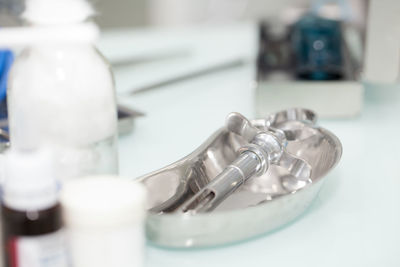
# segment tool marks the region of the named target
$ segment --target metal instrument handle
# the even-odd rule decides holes
[[[183,213],[184,212],[190,211],[194,213],[199,212],[206,212],[211,211],[217,207],[217,206],[250,178],[254,176],[259,170],[261,165],[259,157],[254,153],[249,151],[241,154],[231,165],[227,166],[221,174],[220,174],[201,190],[187,202],[186,202],[182,208]]]

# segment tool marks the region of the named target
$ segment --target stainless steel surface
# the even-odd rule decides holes
[[[264,175],[250,179],[218,205],[214,211],[194,214],[177,212],[183,204],[199,192],[225,170],[230,165],[240,165],[240,168],[248,169],[239,162],[234,162],[240,155],[241,148],[251,145],[248,140],[251,134],[225,128],[218,131],[195,151],[183,159],[160,170],[149,174],[138,179],[147,187],[150,196],[148,206],[149,210],[147,222],[147,235],[150,241],[161,246],[176,247],[192,247],[211,246],[235,242],[268,232],[287,223],[295,218],[305,210],[317,194],[327,173],[337,164],[341,157],[342,149],[340,142],[332,133],[316,125],[316,117],[313,112],[301,109],[291,109],[273,114],[265,119],[251,121],[251,124],[261,131],[269,131],[275,128],[275,135],[287,140],[286,150],[289,157],[282,153],[281,157],[271,158],[273,162],[286,162],[282,164],[272,164]],[[302,168],[297,168],[296,158],[300,159],[312,168],[309,177],[307,167],[305,173],[301,173]],[[247,156],[254,158],[254,153]],[[238,177],[227,175],[233,179]]]
[[[183,205],[179,210],[184,212],[188,212],[192,215],[198,212],[208,212],[213,210],[230,195],[233,193],[250,178],[256,175],[261,168],[261,161],[255,153],[246,151],[240,154],[240,156],[231,164],[226,167],[221,174],[220,174],[186,202]]]

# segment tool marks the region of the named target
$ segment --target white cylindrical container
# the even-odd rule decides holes
[[[24,17],[30,23],[33,34],[29,36],[29,29],[26,30],[28,46],[16,60],[10,74],[8,93],[8,102],[11,146],[19,150],[36,149],[46,146],[54,150],[56,161],[56,177],[62,180],[94,174],[117,174],[117,111],[113,77],[109,67],[93,45],[98,34],[96,26],[84,22],[94,13],[86,0],[28,0]]]
[[[145,244],[144,229],[146,192],[143,185],[126,179],[110,176],[101,176],[97,177],[89,177],[67,182],[64,186],[61,193],[61,201],[65,226],[68,234],[71,260],[74,267],[86,267],[90,266],[103,267],[117,266],[122,267],[142,267],[144,262],[144,248]]]

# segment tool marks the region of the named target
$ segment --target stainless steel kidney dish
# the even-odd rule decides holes
[[[311,111],[303,109],[288,109],[271,115],[264,119],[250,121],[238,113],[233,113],[228,116],[226,126],[219,130],[196,150],[185,158],[162,169],[139,178],[149,191],[149,200],[147,226],[147,235],[149,240],[157,245],[171,247],[197,247],[212,246],[240,241],[275,229],[287,223],[303,213],[317,194],[327,173],[339,162],[342,152],[342,146],[337,137],[330,132],[316,125],[316,115]]]

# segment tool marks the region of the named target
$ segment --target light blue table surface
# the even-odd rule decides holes
[[[400,266],[400,158],[399,154],[400,148],[400,90],[399,86],[367,86],[365,93],[365,105],[361,115],[353,119],[330,120],[320,120],[319,124],[337,134],[343,145],[344,153],[340,163],[327,179],[319,195],[305,214],[292,223],[274,232],[236,244],[206,249],[174,250],[161,248],[148,244],[146,254],[147,266],[308,266],[363,266]],[[120,171],[123,176],[136,177],[169,164],[185,156],[196,148],[224,123],[225,116],[232,111],[238,111],[251,118],[255,115],[254,92],[252,81],[255,73],[252,63],[244,66],[186,81],[154,90],[130,96],[124,92],[119,94],[120,102],[146,113],[145,117],[137,119],[133,133],[120,139],[119,145],[120,155]],[[134,79],[138,72],[133,72],[132,77],[117,74],[117,83],[126,85],[128,79]]]

